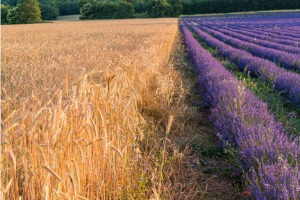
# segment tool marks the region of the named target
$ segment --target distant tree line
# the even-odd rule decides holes
[[[187,14],[185,15],[194,14],[200,14],[219,13],[238,12],[253,11],[272,10],[295,9],[300,9],[300,0],[181,0],[183,6],[183,10],[182,14]]]
[[[134,10],[132,4],[124,1],[115,2],[113,1],[104,1],[102,2],[91,1],[83,3],[81,2],[82,6],[80,10],[80,19],[116,19],[129,18],[133,18],[134,16]]]
[[[25,23],[24,21],[21,16],[16,16],[20,11],[20,4],[26,5],[28,7],[35,7],[35,9],[39,9],[39,13],[40,19],[34,21],[30,20],[26,22],[26,23],[30,23],[37,22],[41,20],[52,20],[56,19],[59,15],[72,15],[79,14],[80,12],[79,4],[79,0],[2,0],[1,3],[1,24],[12,23]],[[34,5],[33,2],[37,2]]]
[[[115,1],[87,0],[80,0],[79,4],[80,8],[80,19],[113,19],[132,18],[136,17],[141,18],[147,18],[152,17],[150,18],[165,17],[178,17],[182,12],[183,8],[180,0],[126,0],[128,1],[120,0]]]
[[[145,17],[149,17],[153,18],[160,17],[176,17],[182,14],[188,15],[193,14],[225,13],[232,12],[258,11],[265,10],[299,9],[300,9],[300,0],[128,0],[122,1],[84,0],[80,0],[80,6],[81,19],[127,18],[136,17],[140,18]]]
[[[14,7],[9,5],[5,5],[1,4],[1,24],[8,24],[6,23],[13,24],[18,24],[33,23],[40,22],[41,20],[41,13],[37,0],[20,0],[16,6]]]
[[[192,14],[222,13],[267,10],[296,9],[300,9],[300,0],[1,0],[1,23],[29,23],[38,22],[41,20],[51,20],[55,19],[60,15],[69,15],[80,14],[80,19],[103,19],[142,18],[173,17],[177,17],[183,14],[187,15]],[[32,14],[26,14],[27,12]]]

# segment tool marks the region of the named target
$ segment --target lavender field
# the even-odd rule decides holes
[[[188,53],[189,58],[193,65],[198,78],[199,85],[203,88],[205,101],[209,105],[211,112],[210,119],[221,141],[220,146],[233,156],[235,164],[244,173],[245,187],[245,194],[249,195],[251,199],[300,199],[300,166],[299,129],[295,128],[292,135],[289,130],[290,126],[299,127],[300,87],[300,12],[283,12],[281,13],[268,13],[237,15],[184,17],[180,19],[180,27]],[[244,80],[253,81],[270,89],[286,106],[277,106],[277,110],[269,109],[272,105],[271,97],[262,97],[255,95],[263,93],[257,85],[248,87]],[[289,114],[293,113],[294,123],[290,123],[279,117],[278,113],[283,109],[289,109]],[[246,78],[240,79],[237,74],[241,74]]]

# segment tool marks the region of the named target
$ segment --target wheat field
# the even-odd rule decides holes
[[[171,50],[177,34],[177,19],[137,20],[78,21],[70,22],[62,21],[44,24],[2,26],[1,113],[1,199],[158,199],[162,197],[171,199],[173,195],[184,193],[169,183],[166,175],[182,156],[173,146],[168,147],[167,137],[163,140],[154,140],[157,132],[168,134],[172,126],[173,117],[185,94],[179,74],[168,63]],[[166,147],[172,150],[167,152]]]

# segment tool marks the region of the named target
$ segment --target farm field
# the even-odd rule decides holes
[[[2,164],[1,168],[2,184],[5,189],[2,198],[18,199],[20,195],[25,199],[101,199],[127,197],[143,199],[151,192],[143,178],[153,174],[153,182],[157,180],[157,185],[152,187],[156,191],[159,182],[158,177],[150,169],[147,159],[141,160],[141,152],[138,142],[144,137],[154,131],[152,125],[141,114],[141,106],[155,110],[159,103],[153,100],[164,94],[160,103],[168,104],[168,99],[177,94],[179,99],[181,86],[167,80],[171,72],[164,76],[162,66],[167,64],[171,47],[177,32],[177,19],[162,19],[160,20],[136,20],[85,22],[58,22],[50,24],[15,25],[2,27],[2,72],[1,76],[2,86]],[[164,79],[166,86],[156,87],[158,83],[164,83]]]
[[[196,81],[190,65],[186,63],[186,56],[178,34],[178,19],[155,19],[137,20],[78,21],[74,22],[58,21],[46,24],[12,25],[2,27],[1,112],[2,121],[1,144],[1,198],[48,199],[144,199],[157,198],[174,199],[178,198],[195,199],[220,198],[232,199],[238,196],[236,187],[231,184],[236,181],[229,178],[224,158],[213,156],[218,154],[216,139],[207,117],[207,109],[196,107],[199,102],[198,93],[194,86]]]
[[[211,108],[211,120],[219,136],[223,142],[222,146],[234,155],[237,164],[243,172],[246,185],[245,194],[249,195],[255,199],[299,199],[299,142],[298,138],[300,133],[299,125],[300,87],[300,55],[299,51],[300,33],[300,12],[292,13],[278,13],[243,15],[230,15],[206,17],[185,17],[180,20],[180,27],[189,53],[189,57],[199,78],[199,83],[204,89],[204,96]],[[278,115],[283,110],[287,110],[280,114],[293,115],[291,118]],[[276,109],[276,105],[281,104]]]
[[[73,21],[67,18],[50,23],[2,26],[1,67],[1,199],[188,199],[300,199],[300,149],[299,145],[300,127],[300,12],[264,13],[188,16],[177,19],[148,19]]]

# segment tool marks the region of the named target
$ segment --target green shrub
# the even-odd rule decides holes
[[[133,7],[131,3],[123,2],[117,2],[105,1],[107,2],[95,3],[88,3],[82,6],[80,10],[80,15],[81,13],[80,19],[116,19],[133,18],[134,16],[134,11]]]
[[[9,10],[13,8],[10,6],[5,5],[1,4],[1,24],[7,24],[8,22],[7,15]]]
[[[80,9],[86,4],[89,3],[93,5],[94,5],[100,2],[97,1],[95,0],[79,0],[79,4],[78,2]]]
[[[147,13],[145,12],[143,13],[135,13],[134,17],[137,18],[148,18],[149,17]]]
[[[183,10],[183,6],[180,0],[175,0],[171,2],[172,8],[170,16],[173,17],[179,17],[181,14]]]
[[[85,20],[89,19],[93,19],[94,16],[92,15],[94,15],[93,10],[93,5],[90,3],[86,3],[88,4],[83,5],[81,9],[80,10],[80,19]]]
[[[7,18],[7,22],[10,24],[16,24],[21,23],[20,17],[19,14],[17,7],[15,7],[13,8],[9,10],[8,9]]]
[[[102,3],[101,3],[99,16],[101,16],[97,19],[112,19],[117,18],[118,4],[114,2],[108,2],[110,1]]]
[[[166,17],[171,15],[171,11],[172,7],[171,6],[166,0],[151,0],[149,5],[148,8],[148,12],[150,17],[155,17],[153,18],[162,17]]]
[[[80,7],[78,2],[61,2],[59,5],[60,16],[61,15],[72,15],[79,14],[80,12]]]
[[[121,1],[123,2],[119,2],[116,15],[116,18],[122,19],[129,18],[133,18],[134,16],[134,9],[132,4],[130,3],[125,2]]]
[[[20,23],[31,23],[40,22],[41,20],[41,13],[37,0],[20,0],[16,11],[18,12],[19,20]]]
[[[60,13],[58,8],[50,5],[48,4],[42,4],[40,5],[41,13],[41,18],[44,20],[52,20],[56,19],[59,15],[59,13]]]
[[[11,7],[16,7],[18,2],[18,0],[1,0],[1,4],[6,5],[13,6]]]

